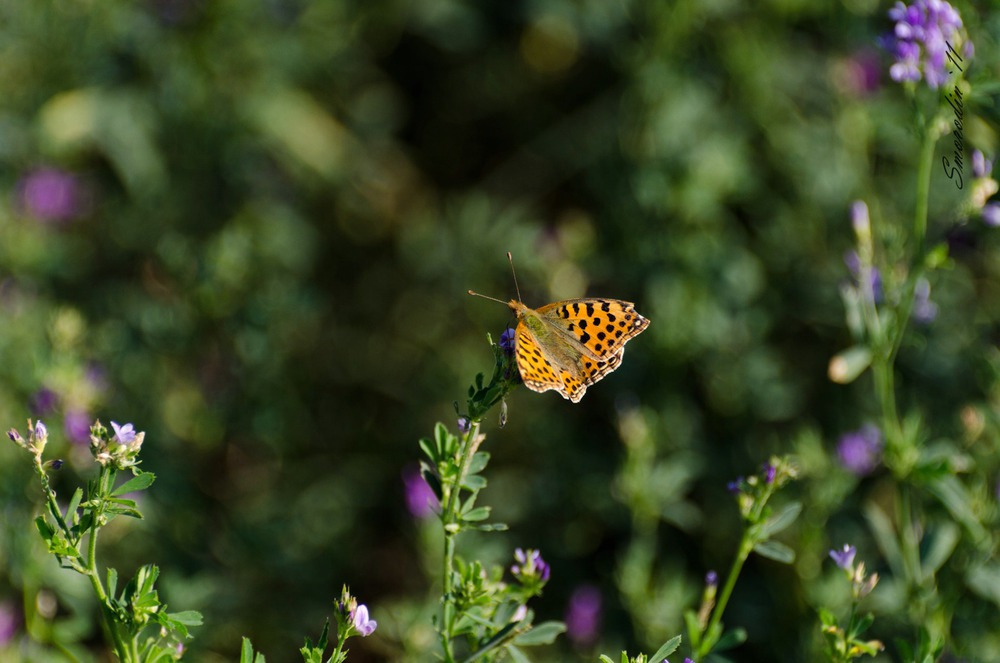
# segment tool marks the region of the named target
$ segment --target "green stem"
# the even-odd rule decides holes
[[[454,663],[452,624],[455,610],[453,581],[456,540],[459,528],[459,511],[461,507],[460,492],[476,449],[475,441],[478,437],[480,421],[476,419],[470,422],[469,429],[462,439],[459,451],[461,457],[460,468],[454,480],[454,484],[448,487],[447,499],[441,516],[444,527],[445,546],[442,571],[443,595],[441,634],[442,646],[445,663]]]
[[[753,543],[750,527],[744,531],[738,551],[724,585],[718,595],[717,603],[714,607],[708,624],[702,635],[701,642],[695,656],[695,660],[699,661],[709,653],[718,639],[710,636],[719,628],[722,615],[726,607],[741,571],[742,567],[753,548]]]
[[[97,566],[97,541],[101,518],[103,514],[103,497],[110,491],[106,488],[109,483],[113,484],[113,470],[109,468],[103,468],[99,483],[101,491],[101,506],[95,510],[90,527],[86,565],[86,573],[98,598],[101,605],[105,624],[114,642],[115,649],[119,659],[123,663],[130,661],[138,662],[138,653],[131,654],[122,637],[117,618],[108,598],[106,591],[102,584]]]

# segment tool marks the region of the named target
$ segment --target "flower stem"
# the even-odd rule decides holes
[[[459,472],[455,475],[453,484],[446,487],[447,495],[441,517],[444,528],[444,550],[442,574],[443,594],[441,633],[442,646],[445,663],[454,663],[452,624],[454,618],[455,608],[453,583],[456,540],[459,529],[459,511],[461,507],[460,493],[477,446],[476,442],[479,437],[480,419],[475,419],[470,422],[468,430],[461,439],[457,455],[460,457]]]
[[[709,622],[702,634],[701,642],[694,660],[702,660],[710,651],[717,641],[716,637],[710,636],[718,630],[722,615],[726,607],[741,571],[742,567],[753,548],[753,536],[749,527],[744,530],[737,554],[729,572],[725,583],[719,593],[717,601],[712,611]]]

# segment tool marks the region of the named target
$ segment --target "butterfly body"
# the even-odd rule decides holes
[[[555,390],[571,402],[579,402],[587,388],[617,368],[621,363],[625,343],[640,333],[649,325],[649,321],[636,312],[632,303],[614,299],[586,298],[561,301],[533,309],[516,300],[510,300],[507,304],[518,317],[514,338],[514,354],[523,383],[536,392]]]

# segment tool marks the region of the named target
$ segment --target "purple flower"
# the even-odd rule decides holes
[[[80,215],[82,207],[82,195],[79,183],[71,173],[53,168],[39,168],[26,175],[19,184],[19,193],[21,205],[28,214],[42,221],[65,221]]]
[[[374,619],[370,619],[367,607],[363,604],[359,604],[351,613],[351,622],[354,627],[362,637],[366,637],[372,634],[377,627],[377,623]]]
[[[878,428],[869,424],[856,431],[844,434],[838,442],[837,453],[841,463],[846,469],[856,475],[861,476],[869,474],[879,462],[882,445],[882,435]]]
[[[765,473],[765,484],[771,484],[775,481],[777,467],[771,463],[764,465],[762,469]]]
[[[977,149],[972,151],[971,159],[973,176],[979,178],[991,176],[993,164],[991,160],[986,159],[985,155],[979,150]]]
[[[404,469],[402,475],[407,508],[414,517],[420,519],[426,518],[436,513],[438,502],[436,495],[424,478],[419,470],[414,467]]]
[[[590,585],[581,585],[571,595],[567,607],[564,620],[566,625],[568,637],[577,647],[585,647],[594,643],[598,636],[602,613],[602,595],[597,587]]]
[[[34,437],[37,439],[43,439],[48,437],[47,428],[43,422],[37,421],[34,427]]]
[[[499,344],[502,351],[508,355],[512,355],[514,351],[515,332],[514,328],[506,328],[500,337]]]
[[[858,200],[853,203],[851,209],[851,222],[856,234],[860,237],[865,237],[870,235],[870,219],[868,207],[864,201]]]
[[[837,64],[835,71],[835,82],[840,90],[855,97],[865,97],[878,89],[881,81],[881,64],[880,59],[876,53],[870,50],[863,50]]]
[[[733,494],[737,494],[741,492],[745,477],[741,476],[736,479],[727,483],[727,491]]]
[[[36,416],[45,416],[51,413],[55,408],[58,402],[58,397],[56,393],[47,387],[42,387],[32,398],[31,408]]]
[[[931,88],[936,89],[946,82],[949,74],[948,63],[957,71],[962,70],[961,61],[973,54],[973,47],[964,34],[962,21],[957,11],[945,0],[915,0],[910,6],[899,2],[889,11],[889,16],[895,23],[893,34],[884,40],[896,61],[890,66],[890,77],[897,82],[918,81],[923,77]]]
[[[460,432],[464,434],[469,432],[471,423],[469,418],[465,416],[460,416],[457,421],[457,427]]]
[[[71,410],[66,413],[64,420],[64,430],[68,439],[72,442],[79,444],[89,444],[90,434],[90,416],[86,411],[80,410]]]
[[[835,562],[838,567],[844,570],[851,570],[856,553],[856,547],[846,544],[845,544],[842,550],[829,550],[829,555]]]
[[[536,579],[543,583],[549,579],[550,575],[550,569],[548,565],[540,556],[540,551],[533,549],[524,550],[520,548],[516,548],[514,555],[515,559],[518,563],[511,567],[511,571],[514,576],[523,581]]]
[[[938,305],[930,300],[930,285],[926,278],[920,278],[915,285],[912,315],[915,322],[921,324],[928,324],[934,320],[938,312]]]
[[[112,420],[111,424],[115,431],[117,440],[122,444],[127,444],[133,441],[136,436],[134,429],[133,424],[129,423],[121,426]]]
[[[1000,227],[1000,204],[996,203],[987,203],[982,210],[982,217],[984,222],[988,225],[994,227]]]
[[[717,573],[713,570],[711,570],[706,573],[705,580],[705,584],[708,586],[717,586],[718,582],[718,578]]]

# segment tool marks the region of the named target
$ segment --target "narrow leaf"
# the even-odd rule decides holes
[[[155,479],[155,475],[150,472],[143,472],[133,477],[125,482],[112,492],[111,496],[118,496],[133,492],[141,491],[151,486]]]
[[[557,621],[546,621],[534,627],[530,630],[515,637],[512,643],[523,646],[534,646],[550,644],[562,633],[566,631],[566,626],[563,622]]]
[[[763,524],[762,531],[765,538],[769,538],[775,534],[785,529],[793,523],[800,513],[803,505],[799,502],[791,502],[770,518]]]
[[[681,642],[681,636],[677,635],[672,638],[662,645],[648,660],[652,662],[658,663],[664,660],[678,648]]]
[[[787,546],[777,541],[764,541],[754,546],[753,550],[758,554],[766,558],[779,562],[789,564],[793,562],[795,558],[795,552]]]

